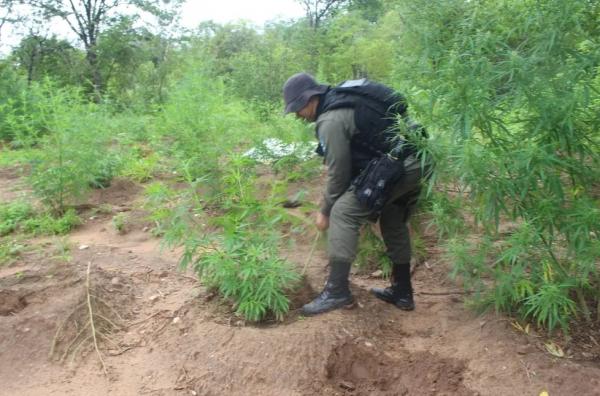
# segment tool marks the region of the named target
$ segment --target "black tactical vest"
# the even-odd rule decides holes
[[[398,116],[405,117],[407,108],[404,97],[385,85],[363,79],[347,81],[335,87],[331,88],[321,96],[317,110],[317,117],[328,111],[343,108],[354,108],[354,121],[359,132],[351,139],[352,167],[353,176],[357,176],[367,165],[372,159],[393,151],[405,143],[398,134],[396,126]],[[320,144],[316,152],[321,155],[325,155]]]

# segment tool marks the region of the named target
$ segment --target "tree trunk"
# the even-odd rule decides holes
[[[99,103],[101,96],[103,81],[99,68],[98,60],[96,51],[95,46],[91,46],[88,48],[86,48],[86,58],[89,65],[92,79],[93,90],[94,94],[94,101]]]
[[[29,57],[29,61],[27,67],[27,84],[28,88],[33,80],[33,78],[34,64],[36,60],[35,57],[36,59],[37,48],[34,48],[31,52]]]

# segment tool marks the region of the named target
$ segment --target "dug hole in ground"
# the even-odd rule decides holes
[[[117,180],[107,189],[95,192],[90,207],[110,208],[95,214],[79,213],[86,221],[64,240],[37,238],[27,242],[35,246],[12,264],[0,268],[0,395],[433,395],[582,395],[600,395],[600,366],[597,358],[588,361],[551,356],[543,346],[547,340],[531,331],[528,335],[515,329],[510,318],[489,314],[479,316],[465,308],[459,288],[447,278],[449,264],[442,259],[433,236],[425,235],[428,265],[420,265],[414,274],[417,310],[405,313],[370,296],[368,288],[387,284],[384,279],[353,275],[350,283],[358,304],[351,310],[340,310],[309,318],[301,318],[297,309],[319,292],[327,275],[325,251],[318,249],[308,268],[306,285],[293,300],[294,308],[285,322],[250,325],[231,314],[230,307],[203,287],[191,272],[181,273],[177,268],[180,251],[159,250],[160,240],[149,233],[150,225],[140,207],[142,187],[129,181]],[[312,238],[306,237],[287,256],[301,268],[310,252]],[[19,177],[5,170],[0,176],[0,191],[3,200],[10,200]],[[115,213],[128,213],[127,232],[118,233],[111,221]],[[69,261],[56,252],[58,244],[70,244]]]

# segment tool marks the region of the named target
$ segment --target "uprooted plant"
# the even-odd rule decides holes
[[[118,349],[122,349],[117,342],[111,338],[110,334],[123,328],[123,319],[107,300],[99,295],[103,290],[92,283],[90,274],[92,263],[88,261],[84,290],[78,303],[75,307],[64,319],[58,327],[52,342],[49,357],[63,362],[67,360],[72,364],[78,356],[91,349],[95,351],[104,373],[108,374],[107,368],[100,349],[100,343],[105,342]]]

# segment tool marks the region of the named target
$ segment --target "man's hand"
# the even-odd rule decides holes
[[[329,217],[325,215],[318,211],[315,224],[317,228],[321,231],[324,231],[328,229],[329,225]]]

